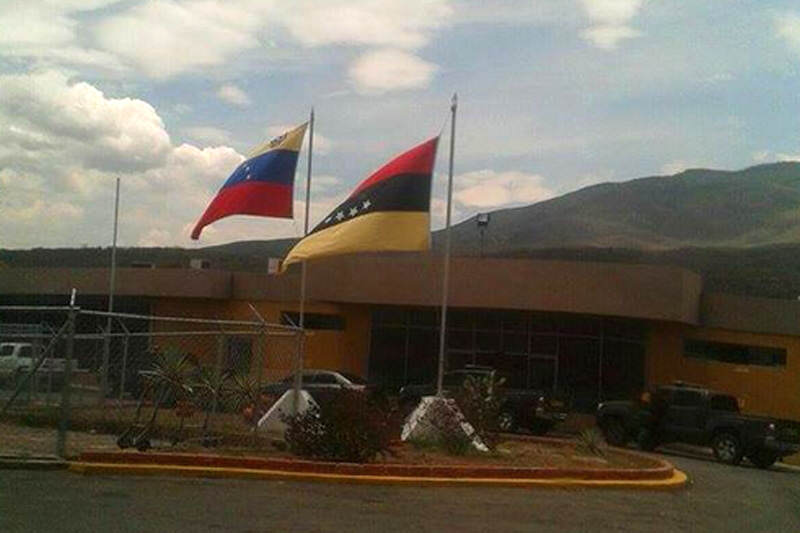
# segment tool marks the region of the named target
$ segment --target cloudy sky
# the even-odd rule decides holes
[[[196,246],[301,234],[303,203],[295,203],[296,221],[232,216],[205,229],[198,245],[189,240],[190,229],[216,191],[252,146],[306,119],[312,104],[316,110],[312,225],[322,218],[354,185],[392,155],[436,134],[446,121],[451,92],[459,92],[454,215],[457,221],[481,211],[535,202],[594,183],[673,173],[689,167],[735,168],[800,157],[800,10],[796,1],[616,0],[301,0],[283,1],[261,0],[1,0],[0,5],[0,248],[110,244],[115,176],[122,180],[119,244],[126,246]],[[439,152],[433,204],[435,226],[442,226],[448,140],[445,136]],[[295,197],[302,200],[306,153],[302,153]]]

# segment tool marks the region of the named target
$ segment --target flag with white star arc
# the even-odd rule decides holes
[[[292,263],[320,257],[368,251],[416,251],[430,249],[430,200],[432,176],[438,141],[437,136],[397,156],[384,165],[359,184],[349,197],[332,211],[304,238],[292,248],[283,263],[283,268]]]

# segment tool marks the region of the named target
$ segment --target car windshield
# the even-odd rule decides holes
[[[349,373],[341,372],[339,373],[353,384],[360,385],[366,385],[368,382],[361,377],[357,375]]]
[[[12,355],[14,350],[14,346],[12,345],[5,345],[0,347],[0,356],[10,356]]]

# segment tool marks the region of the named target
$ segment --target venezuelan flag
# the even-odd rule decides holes
[[[293,218],[293,201],[294,179],[298,157],[308,123],[304,123],[296,128],[260,145],[251,152],[246,160],[240,164],[223,185],[209,205],[192,231],[191,238],[197,240],[203,228],[217,220],[229,216],[238,214],[284,218]]]
[[[293,247],[282,264],[282,269],[293,263],[315,258],[343,254],[370,251],[410,251],[427,250],[430,246],[430,202],[432,175],[438,142],[437,136],[397,156],[361,182],[346,200],[335,209],[304,238]]]

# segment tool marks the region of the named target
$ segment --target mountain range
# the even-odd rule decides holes
[[[693,169],[669,176],[658,176],[594,185],[545,201],[526,206],[492,211],[487,225],[479,229],[475,216],[451,227],[453,254],[664,264],[687,267],[702,274],[708,289],[760,296],[796,299],[800,293],[800,163],[785,162],[760,165],[737,171]],[[293,243],[294,238],[265,241],[244,241],[196,249],[168,248],[118,248],[118,264],[150,263],[163,267],[187,266],[190,258],[201,257],[210,260],[213,268],[266,271],[268,257],[282,257]],[[27,250],[0,250],[0,263],[10,267],[39,266],[108,266],[109,248],[37,249]],[[443,249],[443,231],[433,233],[433,251],[438,254]]]

